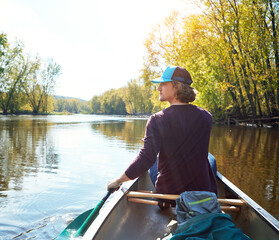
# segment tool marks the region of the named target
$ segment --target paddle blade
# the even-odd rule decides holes
[[[114,192],[117,189],[110,189],[105,196],[97,205],[94,209],[91,209],[85,212],[76,218],[72,223],[67,226],[64,230],[56,239],[59,240],[73,239],[77,237],[83,236],[83,235],[89,226],[95,219],[98,215],[100,210],[104,204],[107,199],[109,198],[110,194]]]
[[[90,209],[80,215],[71,222],[63,231],[56,239],[57,240],[69,239],[74,238],[75,232],[76,234],[77,229],[79,229],[90,214],[94,209]]]
[[[104,203],[104,202],[105,201],[101,200],[86,219],[79,229],[77,231],[74,236],[77,237],[81,235],[82,236],[89,226],[95,219],[98,215],[100,210],[102,207]]]

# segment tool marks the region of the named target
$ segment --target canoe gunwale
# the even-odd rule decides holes
[[[115,192],[112,198],[110,198],[101,211],[95,220],[90,226],[84,235],[82,239],[85,240],[92,240],[98,233],[104,223],[109,216],[113,209],[117,207],[117,205],[122,199],[122,198],[126,197],[126,193],[140,178],[141,177],[138,178],[124,183],[117,192]]]
[[[242,191],[237,187],[221,174],[218,171],[217,173],[217,178],[228,188],[235,194],[239,197],[238,198],[243,200],[247,206],[248,207],[249,207],[262,219],[276,231],[279,233],[279,221],[274,217],[258,204]]]

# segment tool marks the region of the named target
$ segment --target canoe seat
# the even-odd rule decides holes
[[[158,200],[155,199],[177,200],[176,199],[181,195],[167,194],[157,194],[153,192],[140,190],[141,191],[128,191],[126,194],[127,198],[128,196],[128,201],[146,204],[154,205],[158,205]],[[236,212],[240,211],[241,207],[247,205],[240,199],[218,199],[218,201],[220,205],[222,211],[226,212],[231,211]],[[145,198],[153,198],[153,200],[149,200]]]

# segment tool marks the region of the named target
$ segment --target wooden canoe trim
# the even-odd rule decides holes
[[[238,206],[244,206],[246,205],[245,202],[244,202],[240,199],[218,199],[218,202],[221,204],[226,204]]]
[[[145,204],[154,205],[158,205],[158,201],[153,200],[149,200],[137,198],[128,198],[128,201],[131,202],[141,203]]]
[[[166,194],[147,193],[145,192],[139,191],[141,192],[135,191],[130,191],[126,193],[127,197],[131,197],[144,198],[156,198],[163,199],[174,200],[176,199],[181,195]]]
[[[144,193],[157,194],[155,193],[157,192],[145,190],[138,190],[137,191],[133,191],[131,192],[136,192],[139,193],[137,192]]]
[[[238,206],[220,206],[221,210],[225,212],[229,211],[238,212],[240,211],[240,207]]]
[[[146,198],[155,198],[171,200],[175,200],[181,195],[167,194],[158,194],[146,191],[129,191],[126,193],[127,197]],[[238,206],[245,206],[245,202],[244,202],[240,199],[218,199],[218,202],[221,204],[226,204]]]
[[[131,202],[146,204],[153,205],[158,205],[158,201],[152,200],[143,199],[139,198],[128,198],[128,201]],[[222,211],[233,211],[237,212],[240,211],[240,207],[234,206],[220,206]]]

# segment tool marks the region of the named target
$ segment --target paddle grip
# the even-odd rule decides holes
[[[103,201],[105,202],[114,191],[116,191],[116,188],[111,188],[113,189],[109,189],[106,195],[105,194],[105,198],[104,196],[102,200]]]

